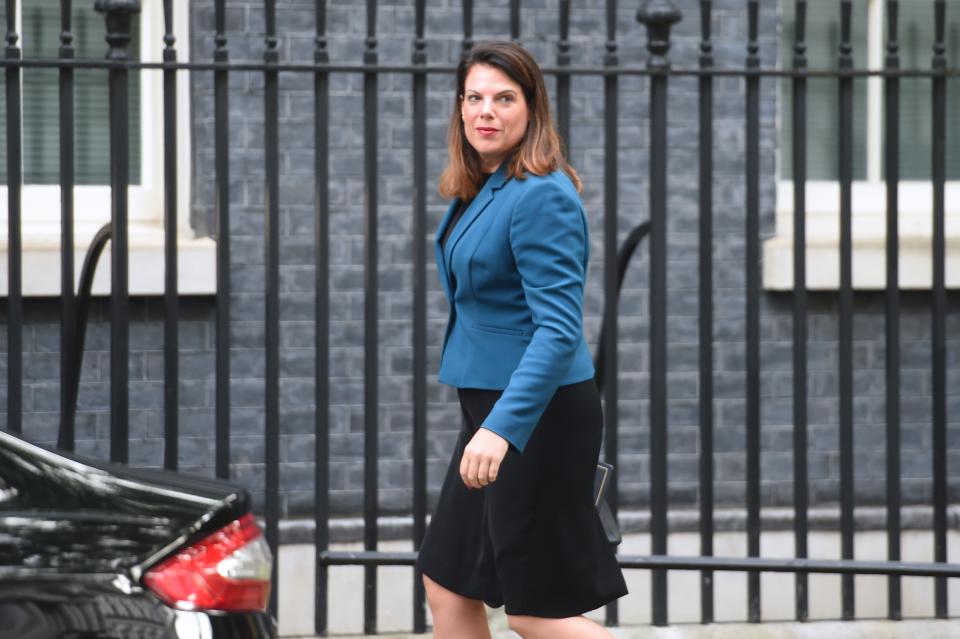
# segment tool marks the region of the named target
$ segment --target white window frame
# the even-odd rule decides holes
[[[141,183],[129,185],[128,198],[130,267],[129,272],[129,292],[133,295],[158,295],[164,292],[164,247],[163,216],[164,210],[162,70],[142,71],[139,106],[142,138],[140,148]],[[22,288],[24,296],[59,296],[61,288],[60,275],[61,211],[59,185],[24,184],[21,191]],[[215,264],[215,244],[210,238],[197,238],[189,223],[191,183],[190,92],[189,73],[177,72],[177,111],[178,195],[177,199],[179,292],[186,295],[209,294],[216,291]],[[74,186],[75,277],[78,283],[84,257],[95,232],[110,219],[111,201],[109,184]],[[162,60],[164,24],[162,2],[146,2],[139,17],[141,21],[140,60],[157,62]],[[8,295],[8,188],[0,185],[0,296]],[[189,0],[174,0],[174,31],[178,60],[189,60]],[[94,295],[107,295],[110,291],[110,247],[109,243],[99,263],[93,286]],[[18,3],[17,28],[21,32],[19,7]]]
[[[867,81],[867,179],[855,181],[852,186],[853,288],[862,290],[881,289],[886,286],[886,185],[881,175],[883,77],[871,76]],[[840,191],[838,181],[808,181],[805,186],[806,206],[806,288],[813,290],[835,290],[839,288],[839,213]],[[931,181],[903,181],[899,182],[899,287],[905,289],[929,289],[932,285],[932,236],[933,186]],[[792,180],[778,179],[776,191],[776,235],[763,243],[763,283],[766,290],[793,291],[793,208],[794,184]],[[960,289],[960,181],[948,181],[945,187],[946,231],[946,287]],[[883,0],[870,0],[868,7],[868,68],[883,69],[885,9]],[[781,117],[790,117],[788,105],[781,105]]]

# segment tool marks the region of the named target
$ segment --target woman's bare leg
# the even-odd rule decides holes
[[[443,587],[424,574],[423,580],[433,620],[434,635],[435,639],[490,639],[491,637],[487,621],[486,611],[482,601],[461,596]]]
[[[613,639],[612,635],[604,628],[591,620],[581,616],[558,619],[519,615],[507,615],[510,628],[524,639]]]

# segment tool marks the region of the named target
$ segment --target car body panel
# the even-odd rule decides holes
[[[133,639],[262,639],[276,636],[276,623],[267,612],[210,612],[173,610],[139,583],[144,572],[167,556],[250,512],[250,498],[243,488],[223,481],[146,469],[134,469],[98,460],[91,460],[37,446],[9,433],[0,432],[0,639],[114,638]]]

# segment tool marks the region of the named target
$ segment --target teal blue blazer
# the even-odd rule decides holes
[[[565,173],[557,171],[545,176],[528,175],[525,179],[507,179],[504,165],[489,179],[456,224],[445,245],[440,243],[460,200],[453,201],[438,227],[435,249],[439,275],[451,309],[443,345],[439,381],[459,388],[504,390],[481,427],[497,432],[521,453],[557,387],[594,378],[593,362],[582,331],[582,301],[589,251],[587,224],[579,194]]]

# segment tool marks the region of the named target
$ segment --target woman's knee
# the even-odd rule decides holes
[[[609,632],[601,626],[582,616],[578,616],[562,618],[546,618],[542,617],[508,614],[507,619],[510,628],[524,639],[613,639]]]
[[[478,605],[483,605],[478,601],[466,598],[442,586],[427,576],[423,574],[423,581],[428,602],[431,608],[435,610],[442,609],[472,608]]]
[[[524,639],[536,639],[537,635],[538,618],[524,615],[513,615],[507,614],[508,627]]]
[[[425,574],[422,577],[427,598],[431,607],[434,607],[452,599],[450,596],[455,594],[440,585]]]
[[[424,575],[423,580],[433,619],[434,636],[440,639],[491,639],[483,602],[478,600],[468,598],[453,592]]]

